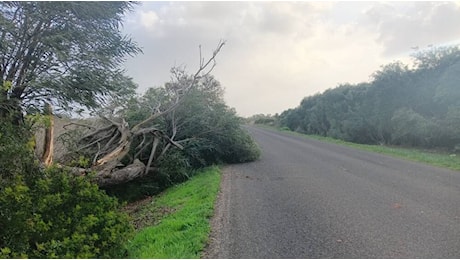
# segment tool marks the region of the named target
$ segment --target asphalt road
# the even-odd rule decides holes
[[[225,169],[221,195],[214,224],[213,238],[208,256],[214,258],[460,258],[460,173],[337,145],[293,136],[263,129],[247,127],[263,151],[261,159],[255,162],[230,166]]]

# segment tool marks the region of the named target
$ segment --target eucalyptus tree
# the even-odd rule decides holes
[[[142,50],[130,38],[122,34],[120,30],[125,13],[133,8],[133,3],[129,2],[0,2],[0,117],[15,111],[20,118],[24,111],[42,111],[47,103],[69,112],[77,108],[96,108],[110,98],[116,98],[127,92],[133,93],[135,86],[130,79],[124,76],[120,66],[127,55],[134,55]]]

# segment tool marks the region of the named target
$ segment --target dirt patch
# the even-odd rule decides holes
[[[138,212],[146,205],[152,202],[153,201],[153,197],[149,196],[144,199],[139,200],[134,202],[132,202],[123,207],[123,211],[124,211],[130,215],[134,214]]]
[[[145,227],[157,225],[161,219],[177,210],[175,208],[165,207],[156,207],[153,205],[154,197],[147,197],[147,198],[130,203],[123,208],[123,212],[124,211],[130,215],[132,219],[132,223],[136,230],[139,230]]]

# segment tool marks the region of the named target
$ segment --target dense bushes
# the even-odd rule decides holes
[[[45,170],[39,167],[33,158],[30,147],[23,140],[28,136],[23,127],[1,122],[0,148],[1,152],[0,163],[1,167],[0,178],[0,257],[5,258],[21,257],[38,258],[114,258],[122,257],[124,253],[124,245],[132,229],[126,215],[119,212],[117,201],[98,189],[96,185],[91,183],[88,177],[75,176],[62,169],[54,167]]]
[[[18,174],[31,171],[33,159],[33,153],[27,151],[32,149],[34,145],[34,141],[26,137],[28,132],[25,127],[12,124],[0,119],[0,172],[1,170],[0,179],[0,185],[4,183],[7,179],[11,179]]]
[[[401,63],[397,62],[384,66],[373,75],[373,80],[369,83],[362,83],[355,85],[345,84],[317,95],[305,98],[297,108],[285,111],[278,118],[280,125],[300,132],[332,137],[354,142],[374,144],[385,144],[448,149],[452,150],[460,144],[460,94],[458,82],[458,73],[460,69],[460,50],[459,46],[454,46],[425,51],[415,54],[414,58],[415,68],[410,68]]]

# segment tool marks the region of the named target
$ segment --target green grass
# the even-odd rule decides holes
[[[200,258],[200,254],[207,242],[210,230],[210,225],[209,220],[213,213],[214,203],[219,189],[220,179],[220,172],[218,167],[210,167],[197,174],[188,181],[169,189],[153,199],[152,203],[144,206],[138,213],[145,216],[147,212],[163,212],[162,216],[155,215],[155,225],[141,229],[130,242],[128,245],[128,258]]]
[[[431,165],[450,169],[460,171],[460,156],[444,152],[433,150],[422,150],[413,148],[393,147],[395,146],[374,145],[358,144],[328,137],[313,135],[307,135],[283,129],[283,130],[268,126],[260,126],[264,128],[275,130],[286,133],[291,135],[323,141],[356,148],[359,149],[388,155],[404,159],[423,163]]]

